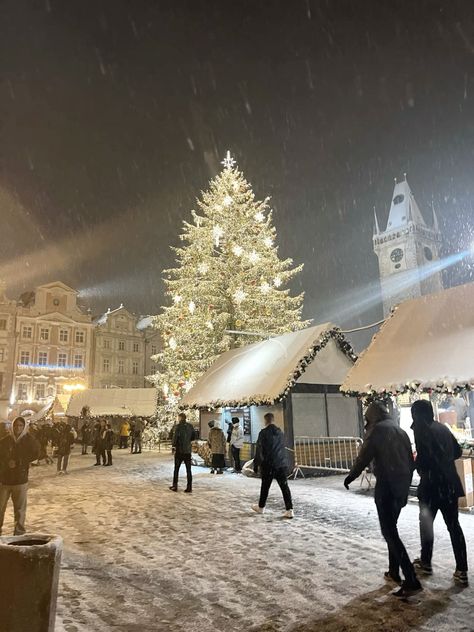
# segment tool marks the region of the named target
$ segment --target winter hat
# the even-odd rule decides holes
[[[213,428],[215,424],[215,421],[214,420],[210,420],[208,423],[209,428]]]
[[[240,422],[239,418],[235,417],[233,417],[231,423],[234,425],[240,424]]]

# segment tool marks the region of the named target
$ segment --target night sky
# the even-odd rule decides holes
[[[161,270],[173,264],[170,245],[177,245],[182,219],[188,219],[196,197],[218,171],[226,149],[230,149],[259,197],[271,195],[281,254],[306,265],[296,287],[306,290],[305,317],[339,322],[339,305],[378,278],[377,260],[372,251],[373,207],[377,209],[382,226],[386,224],[394,179],[407,172],[410,185],[428,222],[432,203],[440,217],[446,255],[465,248],[473,239],[474,159],[474,2],[466,1],[359,0],[149,1],[3,0],[0,9],[0,274],[6,279],[12,296],[39,283],[59,279],[83,291],[95,311],[122,303],[136,312],[157,313],[162,300]],[[377,305],[362,313],[355,307],[339,324],[354,326],[376,320],[382,313]],[[447,282],[456,283],[470,279],[470,261],[448,273]]]

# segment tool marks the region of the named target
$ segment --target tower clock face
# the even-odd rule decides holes
[[[390,257],[391,261],[395,263],[399,263],[402,259],[404,254],[402,249],[400,248],[396,248],[391,252]]]
[[[428,261],[432,261],[433,257],[433,255],[432,251],[428,246],[424,247],[424,253],[425,257]]]

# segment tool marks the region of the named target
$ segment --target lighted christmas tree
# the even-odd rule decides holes
[[[209,188],[197,202],[199,211],[192,211],[192,223],[185,222],[180,239],[184,244],[176,249],[177,267],[164,271],[167,296],[170,302],[155,319],[154,325],[160,330],[164,345],[163,350],[155,359],[159,367],[159,373],[154,378],[169,409],[175,408],[184,392],[189,389],[221,353],[231,348],[304,327],[307,323],[301,321],[303,293],[291,297],[288,283],[302,269],[302,265],[294,267],[292,259],[279,259],[269,200],[257,201],[250,185],[245,179],[228,152],[222,172],[211,181]],[[251,337],[236,333],[241,331],[258,334]]]

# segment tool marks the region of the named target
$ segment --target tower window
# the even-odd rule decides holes
[[[404,195],[402,194],[398,194],[400,195],[395,196],[393,200],[393,202],[396,206],[404,201]]]
[[[425,246],[424,248],[424,252],[425,258],[429,261],[431,261],[433,258],[433,254],[430,248]]]
[[[394,263],[399,263],[402,259],[404,254],[402,249],[400,248],[396,248],[391,252],[390,257],[391,261]]]

